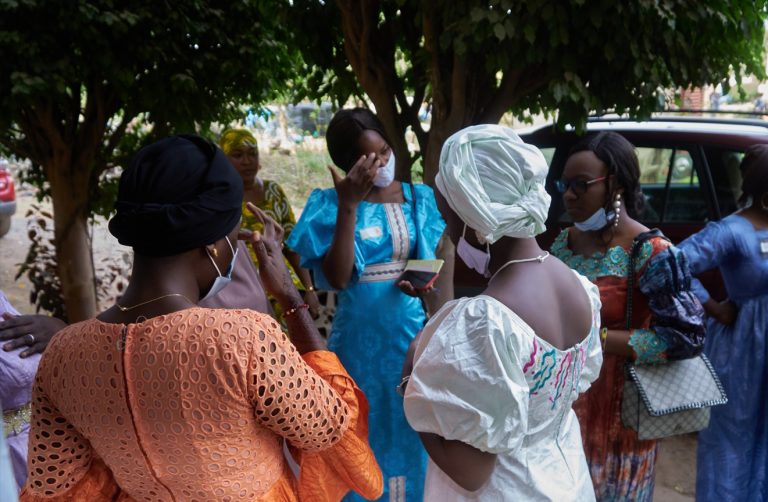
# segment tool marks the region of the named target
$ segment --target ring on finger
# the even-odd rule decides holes
[[[28,338],[29,342],[27,345],[33,345],[35,342],[35,336],[31,333],[29,333],[25,335],[25,338]]]

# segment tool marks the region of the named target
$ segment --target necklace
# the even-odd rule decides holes
[[[196,303],[188,299],[185,295],[177,293],[170,293],[140,303],[132,306],[128,307],[123,306],[116,302],[115,301],[115,305],[123,312],[125,312],[147,304],[158,300],[170,297],[180,297],[185,299],[192,304]]]
[[[541,263],[548,257],[551,255],[548,251],[543,254],[535,257],[522,259],[510,260],[503,264],[491,277],[488,282],[490,283],[495,277],[497,274],[510,265],[519,263],[532,262],[537,261]]]

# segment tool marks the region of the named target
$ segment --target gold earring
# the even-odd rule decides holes
[[[218,252],[217,248],[214,247],[212,251],[212,254],[214,258],[217,258],[218,256]]]

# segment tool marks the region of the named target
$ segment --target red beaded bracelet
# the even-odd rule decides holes
[[[291,315],[295,314],[298,310],[303,309],[308,309],[309,305],[305,303],[301,304],[299,304],[294,306],[286,311],[285,310],[284,317],[288,317]]]

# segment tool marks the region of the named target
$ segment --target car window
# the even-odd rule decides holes
[[[548,166],[551,166],[552,162],[556,149],[555,147],[547,147],[543,148],[540,148],[540,150],[544,156],[547,162]]]
[[[646,208],[639,220],[648,223],[693,222],[702,222],[708,219],[708,211],[706,201],[700,186],[698,175],[692,156],[686,149],[638,147],[637,152],[640,168],[640,182],[646,201]]]

